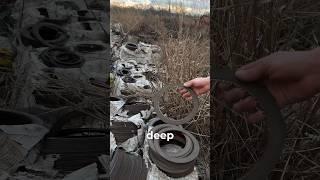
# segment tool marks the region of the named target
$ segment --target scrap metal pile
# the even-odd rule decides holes
[[[159,70],[156,65],[161,58],[161,49],[159,46],[138,41],[139,37],[126,34],[123,31],[120,23],[115,23],[111,25],[111,45],[112,49],[111,80],[112,91],[110,99],[110,155],[111,159],[110,170],[110,178],[115,179],[127,180],[132,179],[168,180],[175,178],[190,180],[199,179],[199,175],[196,166],[196,162],[200,149],[198,141],[190,132],[184,129],[182,125],[190,121],[197,114],[199,103],[197,96],[189,89],[193,96],[193,102],[194,108],[188,116],[180,120],[174,120],[167,117],[160,111],[160,100],[166,90],[165,88],[158,91],[161,87],[166,87],[158,78]],[[169,141],[148,138],[148,133],[173,133],[174,137]]]
[[[109,22],[106,10],[106,1],[90,0],[17,0],[12,6],[10,17],[15,21],[10,43],[16,54],[12,69],[15,79],[14,86],[8,110],[0,110],[1,121],[0,126],[0,179],[58,179],[75,180],[82,179],[84,175],[90,179],[109,179],[109,138],[106,94],[107,82],[106,71],[110,53],[109,34],[109,25],[104,22]]]

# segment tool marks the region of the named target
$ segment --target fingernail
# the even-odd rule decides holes
[[[185,83],[184,84],[185,87],[189,87],[189,84],[191,84],[187,82]]]

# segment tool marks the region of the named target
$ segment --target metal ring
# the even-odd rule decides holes
[[[181,85],[179,86],[172,85],[168,85],[165,87],[164,87],[157,92],[153,97],[153,103],[154,109],[157,114],[158,117],[163,121],[169,124],[179,125],[184,124],[192,120],[196,115],[198,111],[199,107],[199,100],[197,95],[191,88],[185,87]],[[171,86],[180,88],[184,88],[190,93],[192,97],[193,107],[192,111],[185,117],[181,119],[175,120],[169,117],[164,116],[160,109],[160,98],[164,93],[167,89],[168,86],[170,87]]]
[[[285,134],[286,127],[284,122],[280,111],[277,107],[275,99],[265,87],[258,85],[241,82],[234,76],[234,72],[230,69],[226,67],[215,67],[213,79],[218,80],[227,81],[235,83],[247,90],[249,94],[254,96],[258,101],[263,109],[268,119],[266,120],[268,128],[268,143],[264,152],[260,160],[251,168],[249,172],[242,177],[241,180],[250,180],[265,179],[272,170],[278,161],[281,155],[284,144]]]

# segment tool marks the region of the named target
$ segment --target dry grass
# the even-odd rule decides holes
[[[320,21],[320,2],[316,0],[299,1],[291,0],[264,1],[244,0],[229,1],[219,0],[213,4],[213,25],[212,36],[213,38],[211,55],[214,60],[214,64],[227,64],[233,67],[237,67],[241,65],[255,60],[274,52],[281,50],[301,50],[310,49],[319,46],[320,33],[319,29]],[[283,110],[287,125],[287,136],[283,153],[281,159],[269,177],[269,179],[319,179],[320,175],[320,153],[319,149],[320,141],[317,141],[320,127],[319,118],[319,97],[316,97],[311,100],[298,104],[294,105]],[[253,125],[247,124],[241,119],[230,114],[221,114],[215,113],[212,122],[212,167],[212,173],[211,175],[213,179],[225,179],[239,177],[245,173],[263,152],[263,147],[265,143],[263,124],[259,124]]]
[[[166,84],[182,84],[187,81],[197,77],[204,77],[209,75],[210,64],[209,61],[209,50],[210,46],[209,39],[209,26],[198,26],[194,24],[198,18],[189,16],[165,15],[151,11],[144,11],[131,8],[129,9],[111,8],[111,22],[120,22],[124,27],[124,31],[134,35],[139,35],[141,32],[146,33],[145,31],[154,31],[159,35],[152,43],[161,46],[163,58],[161,62],[158,63],[159,68],[161,69],[159,74],[160,80]],[[185,127],[188,129],[196,136],[200,143],[201,149],[201,154],[199,158],[199,166],[203,176],[209,167],[209,135],[210,131],[209,126],[209,112],[210,108],[209,101],[209,96],[205,96],[200,98],[201,105],[200,110],[196,118],[189,124]],[[190,102],[187,102],[173,93],[169,98],[171,103],[167,103],[163,112],[167,112],[172,117],[180,117],[186,115]]]

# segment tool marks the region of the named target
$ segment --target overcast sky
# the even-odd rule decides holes
[[[143,5],[148,7],[152,6],[158,8],[156,7],[164,8],[168,9],[168,5],[170,1],[173,8],[175,6],[179,6],[183,5],[183,6],[188,13],[197,13],[195,14],[202,13],[206,13],[210,11],[210,0],[111,0],[111,4],[115,5],[128,6],[130,7],[139,5]]]

